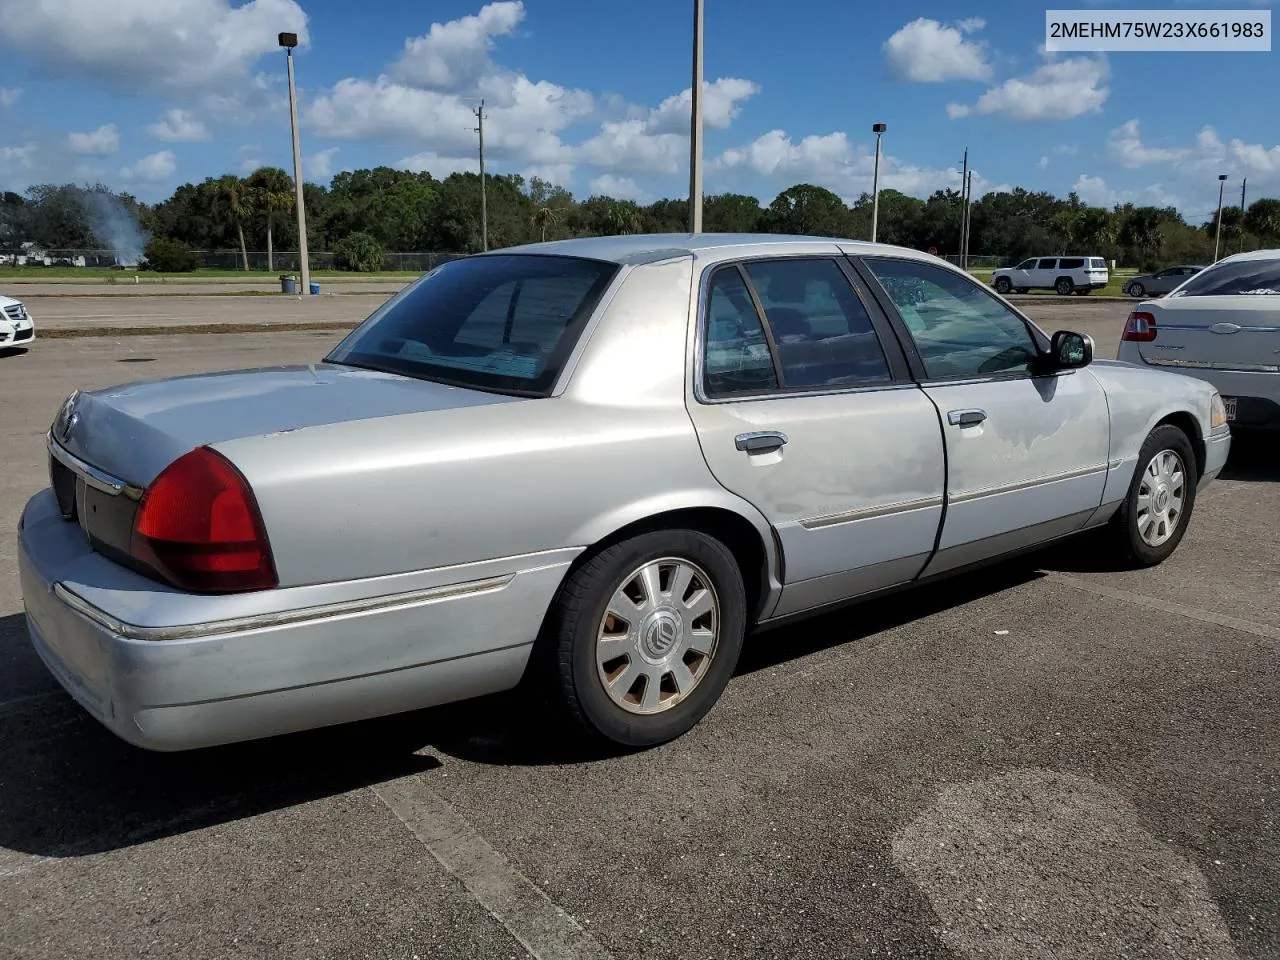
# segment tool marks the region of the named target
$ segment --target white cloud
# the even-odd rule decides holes
[[[143,157],[131,166],[127,166],[121,169],[120,174],[121,178],[127,180],[136,180],[152,183],[161,182],[171,178],[176,169],[176,159],[174,153],[168,150],[163,150]]]
[[[890,76],[896,79],[922,83],[934,83],[959,80],[987,80],[992,72],[983,44],[965,38],[965,34],[982,29],[986,23],[979,18],[968,18],[951,27],[933,19],[919,18],[898,29],[883,45],[886,68]]]
[[[1171,163],[1180,159],[1188,153],[1187,149],[1177,148],[1150,148],[1142,145],[1138,119],[1133,119],[1111,131],[1108,141],[1108,150],[1111,156],[1124,167],[1137,168],[1148,164]]]
[[[27,143],[21,146],[6,146],[0,147],[0,171],[11,172],[21,169],[31,169],[36,147],[34,143]]]
[[[21,96],[23,92],[21,88],[14,88],[0,87],[0,108],[7,108],[13,106]]]
[[[1132,203],[1140,206],[1171,207],[1180,208],[1184,206],[1183,198],[1168,192],[1159,184],[1151,184],[1139,190],[1125,189],[1112,189],[1104,178],[1081,174],[1071,188],[1085,204],[1109,208],[1119,204]]]
[[[61,0],[33,2],[6,2],[0,21],[0,40],[45,71],[58,76],[82,78],[118,90],[152,93],[158,88],[169,91],[205,92],[248,74],[252,65],[264,55],[277,52],[277,32],[296,31],[303,46],[307,43],[307,16],[295,0],[253,0],[233,6],[230,0]]]
[[[1066,145],[1060,144],[1053,147],[1051,151],[1054,155],[1068,155],[1075,156],[1078,152],[1078,145]]]
[[[571,182],[574,168],[572,164],[545,164],[531,166],[523,170],[522,174],[527,181],[536,178],[558,186],[566,186]]]
[[[454,173],[478,173],[478,158],[472,157],[442,156],[430,150],[400,159],[394,166],[398,168],[415,172],[427,172],[437,179],[442,179]]]
[[[263,166],[261,159],[256,156],[248,156],[240,162],[240,168],[243,173],[247,175],[255,171]]]
[[[741,103],[759,92],[760,86],[752,81],[736,78],[721,78],[709,83],[704,83],[702,108],[704,126],[713,129],[726,129],[740,113]],[[690,129],[692,105],[692,87],[667,98],[644,118],[646,132],[657,134],[668,133],[687,133]]]
[[[626,177],[617,177],[611,174],[604,174],[590,181],[588,185],[591,194],[608,196],[617,199],[632,200],[638,203],[647,203],[651,201],[651,195],[639,188],[634,179]]]
[[[1131,168],[1164,165],[1185,178],[1211,178],[1219,174],[1226,174],[1230,177],[1250,177],[1260,186],[1266,184],[1280,184],[1280,143],[1269,147],[1263,144],[1248,143],[1236,137],[1225,142],[1210,125],[1202,127],[1191,145],[1152,147],[1143,143],[1138,119],[1133,119],[1112,130],[1108,138],[1108,153],[1122,165]]]
[[[1050,164],[1050,158],[1046,155],[1042,155],[1037,162],[1037,166],[1042,170],[1046,169]]]
[[[855,148],[843,132],[807,136],[795,143],[783,130],[773,130],[745,145],[727,150],[710,162],[713,170],[746,170],[788,186],[799,180],[828,188],[847,199],[872,191],[874,178],[874,157],[865,146]],[[961,171],[953,167],[942,169],[918,166],[888,155],[881,157],[880,188],[889,188],[924,198],[939,189],[960,189]],[[979,196],[992,189],[1002,189],[975,172],[974,195]]]
[[[68,135],[68,147],[72,153],[84,155],[105,155],[117,152],[119,148],[120,139],[116,124],[106,124],[90,132],[73,132]]]
[[[524,4],[519,0],[513,2],[498,2],[487,4],[478,13],[445,23],[433,23],[426,35],[406,40],[403,54],[390,70],[395,79],[428,89],[455,90],[468,86],[495,69],[489,56],[495,37],[509,34],[525,17]]]
[[[167,142],[196,142],[209,139],[209,133],[204,123],[187,110],[179,108],[173,108],[166,111],[160,120],[147,127],[148,133],[156,139]]]
[[[1109,64],[1104,54],[1095,57],[1049,58],[1028,76],[1012,78],[982,94],[973,106],[952,103],[947,106],[947,114],[954,119],[974,114],[998,115],[1019,121],[1069,119],[1099,111],[1110,95],[1106,84],[1109,74]]]
[[[316,152],[303,160],[304,179],[316,182],[322,182],[329,181],[333,175],[333,159],[339,151],[339,147],[331,147]]]

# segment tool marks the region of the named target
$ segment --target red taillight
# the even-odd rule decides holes
[[[274,588],[278,583],[269,544],[255,498],[246,480],[230,462],[207,446],[189,452],[169,465],[148,487],[138,508],[131,539],[131,554],[175,586],[195,592],[224,593]]]
[[[1155,316],[1149,312],[1133,311],[1129,316],[1121,337],[1122,341],[1139,342],[1150,342],[1157,339],[1157,325]]]

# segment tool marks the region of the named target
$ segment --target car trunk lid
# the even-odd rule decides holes
[[[1171,297],[1143,303],[1135,309],[1134,313],[1147,313],[1155,318],[1155,339],[1138,343],[1139,354],[1149,363],[1174,367],[1261,372],[1280,372],[1280,296],[1231,295],[1203,297]]]

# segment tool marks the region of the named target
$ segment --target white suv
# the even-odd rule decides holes
[[[1024,293],[1032,289],[1052,289],[1064,296],[1072,294],[1085,295],[1108,284],[1109,276],[1106,261],[1100,257],[1047,257],[1029,259],[1014,267],[995,270],[992,275],[992,286],[1004,296],[1011,292]]]

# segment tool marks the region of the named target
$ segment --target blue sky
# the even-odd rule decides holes
[[[384,164],[445,174],[475,167],[473,98],[486,98],[489,169],[553,178],[583,197],[597,191],[644,200],[687,193],[690,0],[505,0],[497,3],[299,0],[0,0],[0,190],[51,180],[99,180],[155,201],[186,181],[267,163],[291,167],[284,56],[276,47],[276,33],[293,29],[305,38],[296,56],[306,176],[322,182],[341,169]],[[1044,6],[1008,0],[900,4],[805,0],[787,5],[763,0],[706,0],[706,189],[752,193],[767,201],[792,182],[816,182],[849,199],[870,188],[874,121],[888,122],[882,183],[919,196],[959,183],[960,156],[968,146],[978,192],[1012,184],[1064,194],[1075,188],[1087,202],[1176,204],[1193,222],[1212,215],[1220,172],[1238,201],[1241,177],[1248,177],[1250,196],[1280,195],[1280,130],[1272,91],[1280,90],[1280,48],[1270,53],[1044,54]]]

